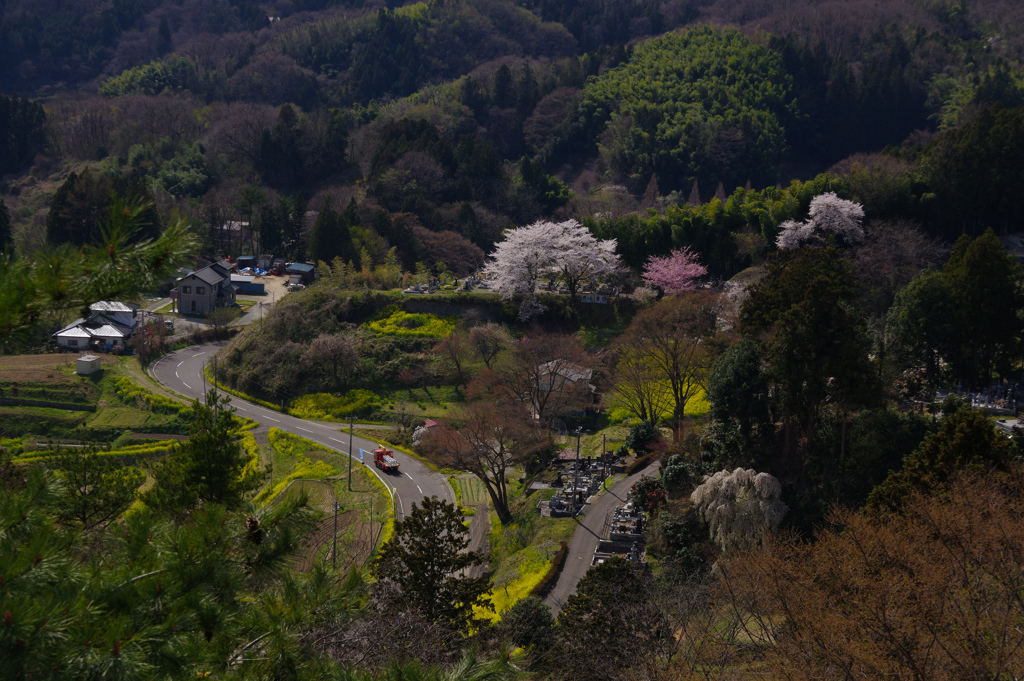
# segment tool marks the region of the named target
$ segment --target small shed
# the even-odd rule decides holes
[[[238,271],[247,268],[255,268],[259,262],[256,256],[248,255],[238,256],[236,263]]]
[[[76,364],[76,373],[79,375],[90,375],[101,371],[102,367],[102,361],[100,356],[90,354],[86,354],[79,357]]]
[[[237,292],[242,294],[261,295],[265,295],[265,288],[263,282],[255,282],[256,277],[252,275],[231,274],[231,283],[237,288]]]
[[[286,266],[286,273],[289,275],[298,275],[302,278],[302,283],[309,285],[315,279],[315,266],[305,263],[291,263]]]

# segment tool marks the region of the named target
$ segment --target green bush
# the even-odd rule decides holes
[[[292,402],[289,409],[289,413],[300,418],[313,420],[330,421],[340,420],[344,417],[369,415],[381,407],[384,401],[379,395],[367,390],[353,389],[340,396],[336,396],[326,393],[316,393],[299,397]]]
[[[651,444],[661,439],[661,434],[657,427],[649,421],[645,420],[631,426],[625,441],[625,446],[640,456],[649,451]]]
[[[379,335],[387,335],[403,337],[444,338],[451,334],[457,324],[455,318],[443,318],[432,314],[418,313],[410,313],[394,307],[385,310],[383,314],[389,315],[366,323],[367,328]]]
[[[146,408],[153,412],[188,417],[193,413],[190,406],[167,397],[153,393],[139,386],[126,377],[118,377],[115,382],[115,392],[120,400],[127,405],[135,405]]]

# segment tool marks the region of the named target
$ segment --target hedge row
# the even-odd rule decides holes
[[[637,459],[625,469],[625,474],[628,476],[644,468],[654,461],[657,457],[655,452],[651,452]]]
[[[134,461],[135,459],[166,454],[177,441],[173,440],[166,440],[144,445],[133,445],[111,450],[101,450],[96,452],[97,456],[121,458]],[[32,452],[33,456],[23,456],[16,458],[15,462],[20,464],[37,463],[50,459],[53,455],[53,449],[41,452]]]
[[[568,543],[562,540],[559,550],[552,559],[552,564],[549,570],[542,580],[536,585],[530,595],[532,596],[543,597],[553,585],[564,566],[568,552]]]

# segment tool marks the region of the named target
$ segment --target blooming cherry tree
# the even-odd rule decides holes
[[[504,240],[497,245],[484,269],[490,288],[507,299],[517,296],[524,297],[520,310],[520,318],[525,319],[544,310],[544,306],[534,297],[537,284],[544,277],[556,277],[565,284],[571,297],[575,298],[582,284],[588,281],[599,281],[617,272],[621,266],[620,258],[615,252],[616,240],[598,240],[584,226],[574,220],[557,223],[542,221],[506,231]]]
[[[698,512],[709,525],[712,537],[724,551],[750,546],[758,541],[764,533],[778,527],[788,508],[781,500],[781,486],[777,479],[768,473],[758,473],[752,469],[737,468],[733,471],[721,470],[710,476],[705,476],[703,483],[692,492],[691,499]]]
[[[787,220],[780,225],[782,230],[778,235],[776,243],[779,248],[785,250],[793,250],[812,240],[814,235],[813,225],[809,223],[799,223],[793,220]]]
[[[791,250],[816,240],[846,244],[853,244],[864,238],[863,222],[864,212],[861,204],[839,198],[834,192],[827,192],[813,198],[810,205],[809,218],[804,224],[790,220],[781,224],[782,230],[777,238],[776,244],[780,249]]]
[[[574,220],[554,224],[551,236],[551,245],[556,254],[555,260],[559,278],[569,290],[570,297],[575,298],[583,281],[599,281],[615,274],[621,267],[621,260],[615,252],[616,240],[598,240],[583,226]]]
[[[694,282],[707,273],[707,268],[700,264],[696,256],[688,247],[677,250],[673,250],[669,256],[651,256],[646,263],[642,276],[643,280],[649,285],[659,287],[667,293],[676,293],[695,289]]]

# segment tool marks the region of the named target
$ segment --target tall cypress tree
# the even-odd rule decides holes
[[[1,197],[0,198],[0,254],[13,245],[13,238],[11,220],[9,212]]]
[[[345,257],[351,249],[349,247],[350,241],[349,226],[346,220],[348,209],[343,215],[334,210],[328,196],[311,231],[308,248],[308,253],[310,260],[315,262],[322,261],[328,263],[332,262],[335,257]]]

